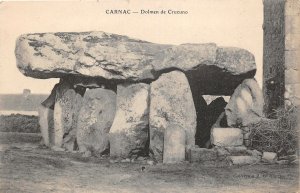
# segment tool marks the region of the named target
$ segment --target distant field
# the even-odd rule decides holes
[[[22,94],[1,94],[0,97],[0,110],[3,111],[37,111],[38,107],[47,97],[47,95],[41,94],[32,94],[26,97]]]
[[[38,133],[40,132],[40,128],[38,120],[38,116],[31,115],[13,114],[11,115],[0,115],[0,132],[13,132],[32,133]]]
[[[38,112],[36,111],[23,111],[7,110],[0,110],[0,115],[7,115],[5,116],[14,114],[29,115],[38,116]]]
[[[39,133],[40,129],[38,121],[38,108],[41,103],[47,98],[47,95],[37,94],[32,94],[28,96],[21,94],[0,94],[0,132],[12,132],[35,133]]]

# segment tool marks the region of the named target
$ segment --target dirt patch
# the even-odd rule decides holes
[[[6,144],[23,143],[39,143],[42,139],[42,137],[40,133],[28,133],[10,132],[0,132],[0,144]]]
[[[111,163],[108,157],[94,158],[83,158],[80,154],[64,152],[55,152],[47,148],[43,148],[37,143],[12,143],[10,144],[2,144],[0,150],[1,159],[0,166],[0,192],[105,192],[208,192],[296,192],[298,189],[298,165],[262,165],[240,166],[204,166],[198,163],[192,164],[188,163],[168,165],[159,164],[155,165],[148,165],[142,162],[126,163]]]

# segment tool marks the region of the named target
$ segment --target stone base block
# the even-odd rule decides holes
[[[49,147],[53,145],[54,143],[54,131],[53,114],[53,109],[48,108],[42,105],[40,105],[38,109],[39,116],[39,120],[40,128],[43,139],[44,145],[48,146]]]
[[[245,155],[249,154],[247,152],[247,148],[244,146],[236,146],[231,147],[225,147],[225,148],[230,154],[231,155]]]
[[[163,162],[164,163],[177,163],[181,162],[185,160],[185,147],[186,137],[184,129],[175,125],[171,127],[168,127],[165,132],[164,139]]]
[[[229,146],[242,146],[243,144],[243,134],[241,129],[237,128],[213,128],[211,132],[211,143],[216,146],[224,146],[222,147]]]
[[[210,149],[195,147],[191,147],[188,152],[188,160],[191,162],[199,162],[216,161],[217,159],[217,151],[214,149]]]
[[[264,162],[273,163],[277,160],[277,154],[272,152],[263,152],[262,159]]]
[[[252,156],[230,156],[228,157],[232,164],[235,165],[241,165],[254,164],[260,162],[260,159],[258,157]]]

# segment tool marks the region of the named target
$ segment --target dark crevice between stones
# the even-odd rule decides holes
[[[56,97],[56,93],[59,86],[61,84],[65,81],[72,86],[71,87],[70,89],[74,89],[76,93],[81,94],[79,95],[83,96],[86,90],[86,88],[81,86],[74,87],[74,85],[73,83],[75,82],[72,76],[66,76],[68,77],[61,78],[59,82],[59,83],[56,84],[52,90],[49,96],[46,100],[41,103],[43,106],[53,110],[54,108]]]
[[[207,106],[204,118],[204,128],[200,128],[200,135],[198,139],[200,143],[199,144],[200,147],[207,147],[205,148],[211,147],[210,140],[210,135],[212,127],[216,122],[219,116],[225,111],[225,107],[227,104],[223,97],[219,97],[214,100]],[[225,127],[227,126],[227,123],[226,118],[223,117],[220,123],[220,126]]]
[[[74,143],[73,150],[75,151],[79,151],[79,147],[77,142],[77,138],[75,138]]]
[[[225,101],[223,97],[219,97],[214,100],[208,105],[202,96],[203,95],[197,95],[194,91],[193,97],[196,110],[197,120],[197,124],[195,138],[195,144],[202,148],[206,148],[210,147],[210,135],[212,126],[216,123],[217,120],[221,113],[225,111],[224,109],[227,103]],[[222,126],[226,126],[226,119],[225,119],[223,120],[222,121]]]
[[[110,148],[105,149],[102,153],[101,151],[100,156],[109,155],[110,153]]]
[[[137,157],[135,158],[142,157],[147,157],[149,156],[150,136],[150,128],[149,124],[142,130],[146,130],[147,132],[147,140],[144,147],[136,148],[131,150],[129,154],[129,157]]]
[[[156,80],[157,79],[163,74],[168,73],[174,71],[179,71],[185,73],[185,71],[176,67],[171,67],[157,71],[153,70],[152,69],[151,74],[153,74],[155,78],[154,80],[150,80],[148,81],[152,81],[151,82]]]
[[[195,143],[200,147],[209,147],[210,134],[211,128],[218,118],[221,113],[224,112],[224,109],[227,103],[225,102],[224,98],[220,97],[212,101],[208,106],[202,95],[222,95],[229,96],[233,93],[236,88],[244,79],[251,78],[255,75],[256,70],[251,71],[243,74],[238,75],[234,75],[229,72],[227,72],[222,69],[215,66],[211,66],[203,65],[193,70],[185,72],[189,82],[192,93],[193,98],[196,111],[197,119],[197,127],[195,137]],[[221,122],[221,126],[227,126],[226,119],[227,118],[223,118]]]
[[[79,75],[68,75],[66,76],[65,76],[61,79],[65,79],[69,82],[73,84],[76,89],[77,89],[79,94],[81,93],[85,93],[82,91],[87,88],[91,89],[98,88],[103,88],[111,90],[115,92],[117,92],[117,84],[113,81],[108,80],[101,78],[86,77]]]
[[[196,69],[185,72],[186,75],[189,81],[192,92],[194,91],[192,90],[198,90],[200,95],[220,95],[231,96],[233,93],[236,87],[245,79],[249,78],[253,78],[257,70],[253,70],[245,73],[235,75],[220,68],[215,66],[211,66],[203,65],[196,68]]]
[[[200,137],[203,135],[203,131],[207,130],[206,129],[205,118],[205,113],[207,108],[207,104],[202,95],[197,94],[198,92],[194,90],[194,92],[192,91],[193,98],[196,111],[197,120],[197,124],[195,138],[195,142],[199,147],[203,147],[205,145],[202,145],[203,141],[204,140]]]
[[[56,97],[56,92],[58,85],[57,83],[52,90],[49,96],[46,100],[41,103],[41,105],[42,105],[47,108],[54,110],[54,108]]]
[[[149,84],[159,78],[162,74],[171,72],[172,71],[180,71],[185,73],[190,83],[191,89],[194,85],[202,89],[200,91],[202,95],[231,95],[236,87],[245,79],[254,77],[256,70],[254,70],[244,73],[236,75],[226,71],[223,69],[213,65],[200,64],[195,68],[187,71],[174,67],[167,68],[159,71],[152,70],[146,73],[150,74],[146,77],[150,77],[141,80],[134,77],[129,77],[125,79],[106,79],[102,77],[90,77],[85,75],[77,74],[66,74],[63,69],[50,72],[43,71],[43,76],[41,77],[41,72],[35,71],[31,71],[25,70],[26,76],[45,79],[48,78],[64,78],[68,77],[72,79],[76,82],[80,83],[80,81],[87,85],[82,87],[90,88],[95,87],[102,87],[99,85],[105,85],[108,89],[116,90],[116,85],[124,83],[144,83]],[[86,83],[97,83],[94,85],[89,85]]]

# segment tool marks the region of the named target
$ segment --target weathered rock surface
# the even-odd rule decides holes
[[[99,155],[108,149],[109,141],[108,137],[108,133],[111,127],[115,115],[116,105],[116,96],[115,92],[107,89],[98,88],[96,89],[88,89],[84,95],[83,102],[82,106],[79,112],[77,126],[77,141],[80,153],[81,152],[87,153],[90,152],[95,155]]]
[[[216,146],[214,148],[217,152],[218,159],[221,160],[226,160],[226,159],[230,154],[224,147]]]
[[[72,83],[65,80],[61,80],[55,87],[55,92],[56,94],[54,108],[54,131],[55,135],[54,140],[54,145],[58,147],[62,147],[64,145],[68,150],[72,151],[74,148],[74,144],[76,137],[76,133],[78,114],[82,104],[82,97],[73,86]]]
[[[149,95],[150,85],[142,83],[138,83],[136,84],[128,84],[118,85],[117,90],[117,108],[115,117],[109,134],[110,148],[110,156],[125,157],[131,156],[129,155],[138,151],[146,151],[146,147],[148,139],[149,129]]]
[[[260,158],[253,156],[229,156],[229,159],[233,165],[243,165],[254,164],[260,162]]]
[[[54,131],[53,114],[53,109],[40,105],[38,109],[39,119],[39,123],[42,136],[44,144],[49,147],[53,144],[54,144]]]
[[[71,99],[69,98],[73,98],[67,95],[72,93],[69,92],[72,88],[72,86],[70,83],[61,80],[60,83],[57,84],[55,101],[54,110],[54,128],[55,134],[54,145],[58,147],[62,146],[64,132],[69,132],[70,128],[71,130],[72,122],[72,117],[73,111],[69,112],[69,111],[73,105]]]
[[[48,98],[39,106],[38,111],[39,117],[39,121],[41,132],[45,146],[51,147],[53,145],[54,145],[55,136],[54,127],[54,108],[56,95],[56,91],[58,87],[59,84],[56,84],[52,90]]]
[[[174,125],[170,124],[166,129],[164,135],[164,140],[163,159],[163,163],[179,163],[185,160],[186,150],[185,151],[186,145],[185,147],[186,142],[186,138],[184,129],[177,125]]]
[[[171,125],[169,124],[177,125],[185,130],[186,136],[186,145],[195,145],[196,117],[196,113],[193,101],[192,95],[189,84],[186,77],[183,72],[177,71],[172,71],[172,72],[161,75],[158,80],[151,83],[150,94],[150,114],[149,118],[150,132],[150,149],[154,155],[157,160],[162,160],[163,150],[164,133],[166,129]]]
[[[212,128],[211,133],[211,143],[216,146],[224,146],[222,147],[231,146],[239,146],[243,145],[243,134],[241,129],[237,128]]]
[[[228,147],[216,146],[212,149],[214,149],[217,151],[218,159],[225,159],[230,156],[248,156],[255,157],[259,159],[260,160],[262,156],[262,153],[256,150],[250,150],[248,149],[244,146],[234,146]],[[241,159],[244,157],[239,157],[236,159]],[[247,160],[248,157],[246,157]],[[235,159],[234,157],[233,159]]]
[[[246,126],[252,123],[256,123],[256,122],[260,121],[263,115],[263,107],[264,103],[263,96],[262,92],[257,83],[255,79],[246,79],[236,88],[227,105],[225,108],[225,111],[228,125],[233,127],[240,126]]]
[[[273,152],[263,152],[262,157],[262,159],[264,162],[273,163],[277,160],[277,154]]]
[[[243,49],[226,47],[217,47],[215,43],[203,44],[185,44],[177,46],[169,45],[162,45],[134,39],[124,36],[102,32],[87,32],[73,33],[44,33],[23,35],[18,38],[15,51],[18,67],[23,74],[36,78],[64,77],[66,74],[79,75],[86,77],[96,77],[108,80],[125,81],[138,81],[155,80],[161,74],[176,69],[186,72],[190,80],[199,83],[203,94],[221,94],[230,95],[236,87],[244,78],[252,78],[255,74],[255,60],[253,54]]]
[[[237,147],[233,146],[232,147],[228,146],[230,147],[225,147],[226,150],[232,155],[249,155],[249,154],[246,147],[244,146],[235,146]]]

